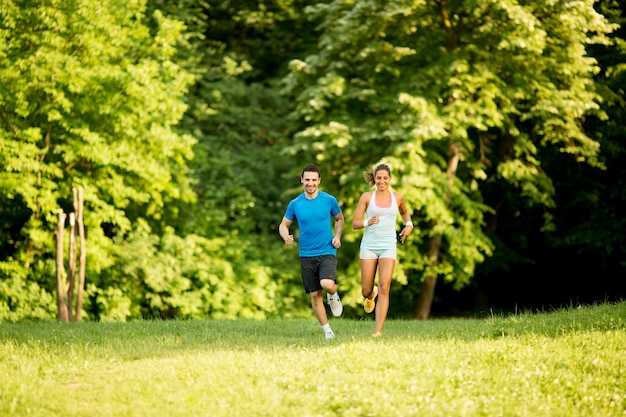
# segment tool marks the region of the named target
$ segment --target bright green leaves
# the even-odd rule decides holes
[[[599,113],[599,97],[592,78],[598,69],[595,61],[587,56],[586,49],[590,41],[606,43],[604,36],[614,28],[593,10],[593,2],[546,2],[486,1],[422,3],[393,0],[385,2],[363,1],[350,4],[340,1],[322,4],[309,9],[311,16],[322,21],[318,53],[292,63],[288,85],[297,102],[295,113],[300,129],[288,153],[314,154],[318,162],[336,158],[352,162],[329,175],[359,176],[367,161],[391,161],[397,188],[407,195],[407,203],[423,221],[418,240],[424,242],[436,235],[443,236],[441,257],[437,272],[461,285],[467,284],[475,266],[491,253],[492,245],[483,231],[483,218],[491,210],[483,203],[482,184],[503,181],[517,189],[529,205],[541,205],[547,210],[554,208],[554,186],[541,165],[542,149],[553,146],[590,164],[598,164],[599,145],[581,128],[585,116]],[[451,157],[452,147],[460,150],[458,168]],[[423,271],[429,262],[414,265]]]
[[[152,17],[153,27],[145,26],[145,1],[49,1],[35,3],[25,1],[3,2],[0,30],[0,91],[0,189],[4,210],[30,210],[32,218],[23,224],[13,224],[27,239],[20,257],[26,264],[37,258],[53,258],[52,237],[58,208],[68,209],[73,187],[82,186],[85,191],[85,221],[90,229],[92,262],[98,265],[97,256],[107,257],[102,250],[106,243],[96,230],[106,224],[111,234],[128,232],[136,220],[144,218],[155,228],[168,210],[165,202],[189,196],[186,162],[192,155],[193,139],[174,130],[187,107],[182,100],[193,77],[176,62],[177,46],[184,28],[181,22],[166,18],[156,11]],[[54,274],[44,268],[40,273]]]
[[[553,1],[475,0],[456,2],[405,0],[314,1],[294,0],[266,3],[179,0],[172,2],[70,0],[34,2],[3,0],[0,11],[0,247],[8,291],[14,291],[16,274],[30,274],[44,292],[50,275],[55,209],[69,209],[72,186],[84,187],[90,251],[88,271],[94,311],[103,319],[120,319],[163,311],[179,315],[269,316],[283,303],[296,312],[301,294],[297,268],[276,237],[275,228],[288,198],[298,192],[297,174],[303,163],[318,162],[324,173],[324,188],[338,196],[349,223],[357,198],[366,188],[361,175],[367,165],[384,160],[392,165],[395,188],[404,193],[418,227],[402,250],[398,277],[435,273],[461,286],[467,284],[475,267],[491,254],[494,234],[485,235],[485,220],[501,215],[495,207],[506,207],[520,241],[527,238],[516,216],[527,210],[537,214],[536,228],[553,228],[552,215],[559,210],[554,175],[564,160],[603,167],[599,144],[618,159],[620,134],[623,66],[617,59],[601,69],[592,57],[593,42],[610,48],[606,34],[615,28],[593,9],[593,1]],[[347,271],[357,271],[354,252],[359,233],[344,233]],[[424,256],[430,239],[441,239],[440,262],[435,266]],[[604,200],[595,185],[577,201]],[[609,229],[620,230],[613,214],[597,214]],[[595,234],[584,232],[566,238],[599,242]],[[604,125],[592,136],[587,129],[590,120]],[[600,92],[596,78],[611,83]],[[611,118],[602,111],[614,104]],[[276,282],[284,292],[276,297]],[[458,149],[458,163],[450,156]],[[116,277],[100,281],[100,274]],[[614,197],[620,188],[609,187]]]

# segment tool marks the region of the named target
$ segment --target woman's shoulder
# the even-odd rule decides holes
[[[402,193],[396,191],[392,191],[395,198],[398,203],[401,203],[399,202],[404,201],[404,197]]]

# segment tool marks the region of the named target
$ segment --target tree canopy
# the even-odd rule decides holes
[[[407,204],[415,210],[420,223],[417,228],[419,244],[407,249],[408,266],[427,279],[421,289],[423,295],[433,291],[435,277],[443,277],[459,288],[469,284],[477,267],[495,249],[483,219],[497,215],[504,187],[512,191],[524,207],[540,206],[544,212],[543,229],[553,229],[554,185],[543,155],[553,150],[570,155],[573,161],[601,167],[599,141],[589,136],[582,125],[586,117],[605,118],[600,105],[602,98],[592,77],[600,70],[597,60],[587,54],[588,44],[608,44],[607,35],[615,28],[587,2],[525,2],[523,6],[514,0],[497,2],[375,1],[333,2],[309,8],[309,14],[322,21],[318,52],[292,62],[289,89],[297,101],[296,115],[301,126],[290,151],[316,155],[318,161],[329,166],[335,176],[359,179],[361,166],[384,158],[395,169],[396,185],[407,192]],[[429,298],[419,300],[425,307],[416,306],[416,314],[430,310]],[[351,195],[360,195],[351,187]]]
[[[433,302],[437,304],[436,282],[456,291],[470,288],[494,301],[507,276],[521,291],[536,292],[539,278],[563,285],[557,268],[576,253],[591,260],[597,273],[607,277],[597,289],[619,295],[624,264],[623,169],[619,160],[624,151],[624,13],[617,1],[505,1],[375,0],[313,2],[298,0],[274,2],[137,0],[126,2],[82,0],[30,2],[21,0],[0,1],[0,309],[0,320],[54,317],[54,234],[57,209],[72,211],[72,188],[84,188],[88,246],[86,318],[120,321],[139,317],[264,317],[307,314],[309,309],[301,286],[296,253],[282,245],[276,230],[288,201],[300,191],[299,172],[309,162],[322,167],[323,188],[337,196],[349,222],[360,194],[367,189],[361,174],[369,165],[383,161],[392,165],[393,186],[404,194],[417,228],[406,245],[402,245],[391,299],[398,316],[428,317]],[[340,287],[348,315],[361,316],[358,282],[358,233],[347,232],[339,255]],[[548,274],[532,274],[553,264]]]

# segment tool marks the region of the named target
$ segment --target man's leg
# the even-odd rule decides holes
[[[335,281],[331,279],[321,279],[320,281],[320,285],[321,285],[323,290],[330,294],[335,294],[337,291],[337,286]]]
[[[324,325],[328,323],[328,319],[323,301],[322,290],[318,290],[310,293],[311,297],[312,307],[315,314],[320,324],[320,325]]]
[[[311,301],[313,310],[325,334],[326,339],[333,339],[335,336],[329,324],[323,300],[322,294],[322,290],[318,290],[310,293],[311,297]]]

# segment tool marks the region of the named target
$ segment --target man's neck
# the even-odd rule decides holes
[[[319,192],[319,190],[317,190],[313,193],[311,193],[311,194],[305,191],[304,193],[305,197],[306,198],[310,200],[314,199],[318,196]]]

